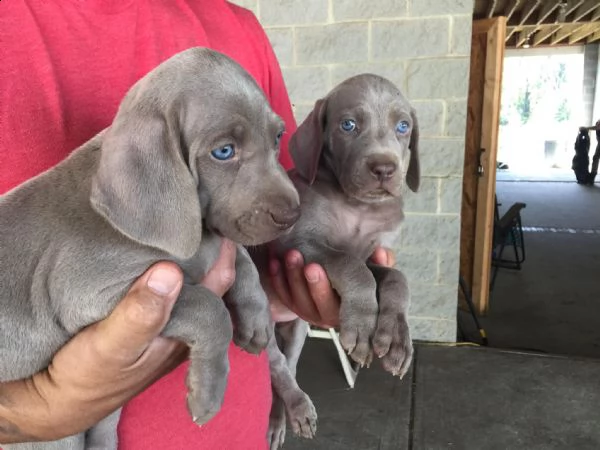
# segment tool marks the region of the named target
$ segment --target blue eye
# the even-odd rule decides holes
[[[279,146],[281,139],[283,135],[283,131],[281,131],[277,134],[275,144],[277,146]]]
[[[233,145],[229,144],[222,147],[215,149],[211,151],[211,155],[218,160],[222,161],[230,159],[235,155],[235,151]]]
[[[405,134],[408,132],[409,128],[410,127],[408,122],[406,121],[401,121],[397,124],[396,129],[396,131],[400,134]]]
[[[346,119],[341,122],[340,126],[343,131],[347,132],[351,132],[355,130],[356,128],[356,124],[354,120],[350,119]]]

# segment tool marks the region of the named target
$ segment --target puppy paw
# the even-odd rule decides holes
[[[394,375],[403,378],[410,366],[413,354],[413,348],[408,325],[404,314],[399,314],[391,318],[387,317],[381,316],[373,340],[373,346],[375,354],[381,359],[384,369]]]
[[[186,380],[188,391],[186,399],[188,410],[193,421],[200,426],[206,423],[213,418],[222,407],[229,369],[227,354],[222,358],[218,358],[214,360],[197,360],[190,357],[190,366]]]
[[[269,426],[267,438],[270,450],[279,450],[284,444],[286,432],[286,416],[283,403],[274,400],[274,404],[271,413],[269,421]]]
[[[353,360],[362,366],[369,366],[372,360],[373,354],[371,343],[371,339],[375,331],[377,323],[377,304],[375,303],[373,308],[369,311],[364,310],[360,311],[347,311],[351,307],[346,307],[342,302],[340,334],[340,341],[343,347],[348,353]]]
[[[239,315],[234,328],[234,335],[233,339],[235,344],[251,354],[258,354],[266,348],[273,332],[273,326],[268,308],[257,309],[253,311],[248,308]]]
[[[305,438],[311,439],[315,436],[317,429],[317,414],[314,405],[309,397],[306,393],[299,391],[296,398],[293,399],[286,408],[286,412],[291,426],[294,433]]]

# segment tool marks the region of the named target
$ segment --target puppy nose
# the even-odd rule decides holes
[[[396,164],[390,162],[386,163],[376,162],[372,162],[368,164],[368,166],[370,171],[374,176],[380,180],[388,179],[394,174],[397,168]]]
[[[280,209],[269,212],[274,223],[279,227],[284,228],[288,228],[292,226],[299,219],[300,215],[300,210],[299,206],[294,208]]]

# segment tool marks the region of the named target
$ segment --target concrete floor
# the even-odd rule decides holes
[[[376,366],[361,371],[354,389],[347,388],[332,342],[312,339],[307,344],[299,365],[298,380],[302,388],[312,397],[319,415],[317,436],[311,441],[296,437],[288,433],[284,450],[405,450],[561,450],[566,449],[597,450],[600,446],[600,428],[597,423],[600,412],[600,361],[534,355],[483,348],[455,348],[417,344],[412,370],[403,380],[393,377]]]
[[[523,226],[533,230],[525,231],[527,258],[520,272],[500,269],[490,300],[490,313],[483,321],[492,346],[501,348],[528,349],[555,354],[594,357],[600,358],[600,186],[586,187],[574,183],[498,182],[497,187],[498,200],[502,203],[501,212],[514,202],[521,201],[528,205],[522,212]],[[468,319],[461,315],[462,322],[468,324]]]
[[[332,342],[312,339],[308,341],[299,364],[298,381],[313,399],[319,414],[319,427],[316,439],[309,441],[289,435],[284,448],[291,450],[393,449],[422,450],[503,450],[600,449],[600,283],[600,194],[600,187],[583,187],[573,183],[499,182],[497,192],[504,209],[517,201],[528,203],[523,215],[524,226],[531,228],[525,235],[527,258],[522,271],[501,270],[492,294],[490,314],[483,321],[493,348],[417,345],[411,373],[402,382],[376,367],[361,371],[355,389],[348,389]],[[475,339],[476,332],[468,315],[458,313],[464,329]],[[537,353],[517,351],[529,348]]]

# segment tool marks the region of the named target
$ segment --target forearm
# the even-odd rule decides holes
[[[45,407],[40,398],[36,385],[36,378],[0,383],[0,444],[19,443],[55,439],[54,435],[46,435],[49,429],[44,430],[42,426],[36,429],[36,426],[38,421],[37,417],[43,414]]]

